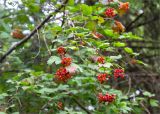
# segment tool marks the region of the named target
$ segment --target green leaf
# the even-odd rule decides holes
[[[93,21],[89,21],[86,25],[86,29],[87,28],[92,31],[95,29],[96,25],[97,24]]]
[[[97,47],[100,47],[98,48],[105,49],[110,46],[110,43],[103,43]]]
[[[122,58],[122,55],[117,55],[119,56],[110,56],[110,60],[111,59],[115,61],[118,60]]]
[[[142,38],[138,36],[134,35],[130,32],[128,33],[124,33],[118,38],[123,39],[129,39],[142,40]]]
[[[130,54],[133,54],[134,53],[132,49],[132,48],[127,47],[123,49],[126,50],[124,51]]]
[[[105,29],[104,31],[107,36],[111,36],[110,37],[114,35],[112,30],[108,29]]]
[[[67,6],[67,10],[68,8],[70,12],[75,12],[79,11],[79,7],[75,6]]]
[[[148,97],[152,97],[156,95],[149,93],[151,92],[146,91],[142,93],[144,94],[143,95]]]
[[[119,34],[113,32],[113,30],[109,29],[105,29],[104,32],[105,35],[109,37],[118,38],[119,36]]]
[[[87,16],[91,15],[92,13],[92,7],[85,4],[81,4],[80,7],[82,11],[83,14]]]
[[[52,65],[55,61],[55,64],[60,64],[61,62],[61,61],[60,57],[56,56],[51,56],[47,62],[48,65]]]
[[[149,67],[149,65],[140,60],[137,60],[137,63],[140,64],[141,64],[147,67],[148,65]]]
[[[7,33],[5,32],[1,32],[0,34],[1,38],[7,38],[12,37]]]
[[[125,47],[127,45],[125,43],[119,42],[115,42],[113,45],[116,47]]]
[[[98,23],[101,24],[105,22],[104,18],[99,16],[98,19]]]
[[[0,95],[0,99],[2,99],[2,100],[7,96],[9,95],[7,93],[3,93],[1,94]]]
[[[38,4],[32,3],[33,4],[29,4],[29,8],[31,12],[38,13],[40,10],[40,6]]]
[[[104,14],[104,13],[106,9],[106,7],[102,8],[99,7],[99,10],[96,12],[99,14]]]
[[[30,22],[29,21],[28,16],[24,14],[25,15],[17,15],[17,19],[22,23]]]
[[[75,1],[73,0],[69,0],[68,3],[68,5],[73,6],[75,3]]]
[[[150,99],[150,105],[153,107],[158,107],[159,106],[158,102],[159,104],[158,100],[152,99]]]
[[[57,91],[57,89],[49,88],[43,88],[39,90],[38,93],[44,94],[49,93],[47,94],[53,93]]]
[[[68,49],[75,50],[79,50],[79,48],[75,46],[71,46],[67,48],[70,48]]]
[[[62,31],[62,27],[58,26],[53,26],[55,27],[51,28],[52,32],[58,32]]]
[[[93,19],[91,20],[98,21],[99,24],[101,24],[105,22],[104,18],[100,16],[92,16],[91,18]]]

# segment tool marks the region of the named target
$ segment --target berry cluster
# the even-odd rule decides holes
[[[102,102],[106,102],[110,103],[114,101],[116,97],[116,95],[115,94],[111,94],[107,93],[104,95],[101,93],[98,94],[98,99],[100,103]]]
[[[124,2],[126,3],[121,2],[117,2],[119,3],[119,5],[118,9],[111,8],[107,8],[105,12],[105,15],[109,18],[113,18],[116,14],[117,11],[119,15],[122,15],[126,13],[129,9],[129,2]],[[111,3],[109,2],[115,2],[113,0],[111,0],[107,2]]]
[[[129,2],[124,2],[126,3],[121,2],[117,2],[119,3],[119,5],[118,9],[112,8],[111,7],[107,8],[105,12],[104,12],[106,16],[106,17],[110,18],[114,18],[117,12],[120,16],[126,13],[129,9]],[[124,32],[125,28],[121,23],[121,22],[115,20],[113,27],[112,26],[113,31],[119,33]],[[114,0],[110,0],[107,2],[111,3],[109,2],[114,2]]]
[[[62,110],[63,108],[63,103],[59,101],[58,103],[57,101],[57,106],[59,110]]]
[[[65,57],[66,52],[65,48],[61,46],[62,47],[58,47],[57,49],[57,53],[61,56],[61,63],[63,66],[64,67],[60,67],[56,72],[55,77],[57,81],[61,82],[65,82],[71,78],[72,76],[72,74],[68,71],[66,67],[70,66],[72,62],[72,58],[68,57]]]
[[[98,80],[101,84],[109,80],[110,76],[107,75],[109,74],[104,73],[103,74],[99,74],[97,77]]]
[[[65,66],[70,66],[72,61],[72,58],[68,57],[63,57],[65,58],[62,58],[61,64]]]
[[[12,37],[16,39],[23,39],[25,36],[20,29],[14,29],[11,34]]]
[[[108,18],[112,18],[116,15],[115,12],[114,8],[107,8],[105,12],[105,14]]]
[[[55,77],[58,81],[62,82],[65,82],[69,79],[71,78],[71,74],[68,72],[66,68],[62,67],[60,68],[56,71],[56,73]]]
[[[103,73],[101,75],[100,73],[97,77],[98,81],[101,83],[103,83],[109,80],[110,76],[107,75],[109,74]],[[125,74],[124,76],[124,70],[122,69],[115,69],[114,72],[114,77],[115,79],[120,78],[124,78]],[[101,56],[100,56],[96,58],[96,61],[101,64],[104,64],[105,62],[105,58]]]
[[[105,16],[111,19],[113,19],[114,23],[112,27],[113,32],[121,33],[125,31],[125,28],[122,23],[114,19],[114,18],[117,14],[122,15],[128,11],[129,9],[129,4],[128,2],[124,3],[117,1],[118,4],[119,2],[119,6],[116,10],[116,8],[111,6],[112,7],[106,8],[106,11],[104,12]],[[68,67],[72,67],[70,66],[72,62],[72,58],[68,57],[65,57],[66,52],[65,48],[61,46],[57,48],[57,52],[61,57],[61,64],[64,65],[57,70],[55,78],[59,81],[61,82],[65,82],[72,77],[72,73],[68,70],[67,69]],[[100,103],[105,102],[110,103],[116,100],[116,95],[107,93],[104,95],[101,93],[98,94],[98,99]],[[106,73],[99,73],[97,77],[98,82],[102,84],[106,82],[110,79],[110,76]],[[120,78],[124,78],[125,74],[123,69],[114,69],[114,73],[113,74],[115,79]],[[102,56],[97,56],[99,57],[95,57],[95,61],[99,64],[104,66],[105,64],[105,58]],[[95,38],[100,39],[105,37],[103,35],[99,33],[95,30],[90,34]],[[109,3],[112,2],[116,1],[114,0],[108,0]],[[72,70],[74,74],[75,69],[73,67]]]
[[[101,93],[99,93],[98,98],[100,103],[104,102],[108,102],[109,103],[113,102],[116,98],[114,94],[111,94],[107,93],[104,95]],[[110,79],[110,76],[106,73],[100,73],[99,75],[98,73],[97,80],[102,84],[106,82]],[[122,69],[115,69],[114,72],[114,77],[115,79],[120,78],[124,78],[125,74],[124,76],[124,70]],[[105,58],[101,56],[97,57],[96,61],[101,64],[104,64],[105,62]]]
[[[124,70],[122,69],[115,69],[114,72],[114,77],[115,79],[120,78],[124,78]]]
[[[97,59],[97,62],[103,64],[105,63],[105,58],[101,56],[100,55]]]
[[[115,14],[119,14],[121,16],[126,13],[129,9],[129,2],[126,2],[122,3],[124,2],[120,2],[117,0],[108,0],[109,5],[111,2],[117,2],[119,4],[118,8],[114,8],[112,7],[106,8],[105,13],[104,11],[105,16],[112,19],[113,18],[117,15]],[[122,23],[116,20],[114,20],[114,23],[112,27],[113,32],[121,33],[125,31],[125,28]],[[93,32],[92,33],[93,37],[97,38],[101,38],[105,37],[101,34],[95,31]]]
[[[61,56],[63,56],[67,53],[66,52],[65,48],[61,46],[62,47],[58,47],[57,49],[57,53]]]

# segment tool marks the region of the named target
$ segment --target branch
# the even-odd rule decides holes
[[[1,19],[7,18],[12,15],[10,15],[9,13],[9,15],[5,15],[0,18]]]
[[[90,112],[80,103],[79,102],[79,101],[74,98],[73,97],[74,102],[81,108],[88,114],[91,114],[91,112]]]
[[[136,22],[142,17],[144,13],[143,13],[139,15],[134,19],[134,20],[127,25],[126,30],[127,31],[131,28],[129,27],[133,27],[131,26]]]
[[[145,110],[147,114],[151,114],[151,113],[148,108],[144,105],[142,101],[141,100],[140,104],[144,109]]]
[[[141,26],[143,26],[150,23],[157,21],[160,19],[159,17],[155,17],[151,19],[142,23],[140,23],[136,25],[129,28],[128,31],[132,30],[133,29],[137,28]]]
[[[48,106],[51,101],[52,103],[53,98],[51,99],[47,102],[47,103],[43,105],[39,112],[39,114],[41,114],[42,111]]]
[[[134,19],[134,20],[127,25],[126,30],[127,31],[129,31],[133,24],[134,25],[144,14],[144,12],[140,14]],[[148,9],[148,5],[146,5],[142,8],[143,10],[143,12],[147,7]]]
[[[15,50],[15,49],[23,44],[29,40],[37,31],[38,30],[39,30],[44,26],[46,22],[48,22],[53,15],[54,14],[51,14],[45,18],[31,33],[23,39],[10,48],[0,59],[0,63],[2,63],[5,58]],[[68,0],[64,0],[66,1],[58,8],[53,12],[57,13],[67,4]]]

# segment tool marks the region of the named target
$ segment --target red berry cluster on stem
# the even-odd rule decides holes
[[[68,57],[63,57],[65,58],[62,58],[61,64],[65,66],[70,66],[72,61],[72,58]]]
[[[66,49],[63,47],[61,46],[57,48],[57,52],[60,56],[64,56],[66,53]]]
[[[120,78],[124,78],[124,70],[122,69],[115,69],[114,72],[114,77],[115,79]]]
[[[63,103],[59,101],[58,103],[57,101],[57,106],[59,110],[62,110],[63,108]]]
[[[110,76],[107,75],[109,74],[104,73],[103,74],[99,74],[97,77],[98,80],[101,84],[108,81],[110,77]]]
[[[105,58],[101,56],[100,55],[97,59],[97,62],[103,64],[105,63]]]
[[[69,66],[70,66],[72,62],[72,58],[68,57],[65,57],[66,51],[64,47],[61,46],[57,48],[57,52],[61,57],[61,63],[63,67],[60,67],[56,72],[55,77],[57,81],[61,82],[65,82],[71,78],[72,76],[70,72],[65,68]]]
[[[116,96],[114,95],[116,94],[111,94],[107,93],[104,95],[101,93],[98,94],[98,99],[100,103],[104,102],[113,103],[111,102],[115,101]]]
[[[69,79],[71,78],[71,74],[68,72],[66,68],[62,67],[60,68],[56,71],[56,73],[55,78],[60,82],[65,82]]]
[[[115,12],[114,8],[107,8],[105,12],[105,14],[108,18],[112,18],[116,15]]]

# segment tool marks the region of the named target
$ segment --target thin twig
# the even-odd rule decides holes
[[[133,27],[131,26],[136,22],[142,17],[144,13],[141,13],[141,14],[137,16],[134,20],[127,25],[126,30],[127,31],[131,28],[129,27]]]
[[[128,29],[128,31],[129,31],[133,29],[138,28],[138,27],[146,25],[159,20],[160,18],[159,17],[155,17],[151,19],[146,21],[133,26]]]
[[[66,20],[65,15],[66,15],[65,10],[65,5],[63,11],[63,17],[62,15],[61,19],[62,17],[61,26],[62,28],[65,23],[65,18]],[[58,38],[58,33],[59,35],[60,31],[57,31],[56,34],[57,35],[53,38],[56,39]],[[51,48],[54,48],[54,44],[56,43],[52,42]],[[52,51],[51,54],[52,56]]]
[[[131,77],[128,77],[129,80],[128,81],[129,88],[127,94],[125,95],[129,95],[131,88],[131,84],[132,80],[131,82]]]
[[[91,112],[84,107],[80,102],[79,104],[79,101],[74,98],[73,97],[74,102],[81,108],[88,114],[91,114]]]
[[[151,114],[149,110],[150,109],[146,109],[148,108],[143,104],[142,100],[140,103],[143,108],[144,108],[147,113],[147,114]]]
[[[45,29],[42,31],[44,32],[43,35],[43,39],[47,49],[49,55],[51,56],[51,50],[50,50],[46,40],[45,33]]]
[[[41,47],[41,43],[39,33],[38,29],[37,31],[37,35],[39,44],[38,43],[39,47],[38,52],[35,57],[32,58],[34,58],[38,57],[40,53]]]
[[[43,105],[39,112],[39,114],[41,114],[41,113],[49,104],[53,99],[50,99],[47,103]]]

